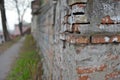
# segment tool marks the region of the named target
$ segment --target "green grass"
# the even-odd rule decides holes
[[[35,80],[36,76],[40,76],[39,77],[41,76],[41,71],[42,73],[41,68],[41,63],[39,66],[38,64],[40,60],[40,57],[36,51],[35,42],[33,39],[31,35],[29,35],[26,37],[26,41],[25,39],[24,44],[22,48],[21,47],[21,51],[18,58],[13,66],[13,68],[10,72],[7,78],[7,80]],[[38,65],[40,69],[39,70],[38,72]],[[39,71],[39,75],[38,73]]]

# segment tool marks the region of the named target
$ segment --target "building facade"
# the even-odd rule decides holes
[[[23,34],[30,33],[31,31],[31,24],[29,23],[24,23],[22,27],[22,30]],[[13,35],[16,36],[20,36],[21,35],[20,31],[19,26],[18,24],[15,24],[15,28],[13,32]]]
[[[43,68],[43,77],[42,75],[43,80],[120,80],[120,1],[118,0],[35,0],[32,4],[33,13],[32,24],[32,33],[34,37],[37,42],[37,46],[41,49],[42,54]],[[40,2],[37,5],[36,2]]]

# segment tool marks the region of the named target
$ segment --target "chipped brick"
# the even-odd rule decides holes
[[[98,66],[96,70],[97,71],[104,71],[107,67],[108,66],[104,64],[99,66]]]
[[[120,35],[113,35],[111,38],[110,42],[120,42]]]
[[[95,68],[87,68],[89,67],[85,68],[86,67],[82,68],[84,67],[80,67],[78,68],[77,69],[77,73],[79,74],[92,73],[97,69]]]
[[[112,54],[108,54],[107,57],[111,60],[115,60],[119,58],[119,55]]]
[[[75,36],[71,34],[66,34],[66,41],[70,43],[76,43],[75,38]]]
[[[120,42],[120,35],[116,34],[117,35],[106,35],[102,34],[99,34],[92,36],[92,41],[91,39],[92,43],[107,43]]]
[[[110,37],[103,35],[96,35],[92,36],[92,41],[91,39],[92,43],[108,43],[110,41]]]
[[[120,71],[115,71],[117,72],[112,72],[108,74],[106,74],[105,79],[106,80],[114,80],[116,78],[120,78]]]
[[[79,80],[90,80],[90,77],[87,75],[81,75],[79,78]]]
[[[67,42],[72,43],[80,44],[89,43],[89,37],[84,35],[85,36],[81,35],[77,35],[69,34],[71,35],[67,35],[66,40]]]
[[[102,19],[101,23],[104,24],[110,24],[115,22],[109,17],[111,16],[108,15],[103,18]]]
[[[90,43],[90,38],[87,36],[78,36],[80,37],[76,38],[76,43],[79,44],[86,43]]]
[[[96,72],[103,71],[107,68],[107,65],[103,64],[102,65],[94,67],[78,67],[77,70],[78,75],[79,74],[83,74]]]

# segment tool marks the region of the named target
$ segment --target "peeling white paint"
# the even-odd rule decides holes
[[[65,34],[60,34],[60,39],[65,40],[65,36],[66,38]]]
[[[75,40],[73,39],[69,42],[74,43],[75,43]]]
[[[104,25],[100,25],[99,27],[100,29],[104,29],[105,28]]]
[[[112,41],[115,42],[113,41],[118,41],[118,38],[116,36],[115,39],[114,37]]]
[[[120,14],[119,16],[114,16],[110,18],[115,22],[115,23],[120,22]]]
[[[108,37],[103,38],[105,39],[105,42],[109,42],[110,38]]]

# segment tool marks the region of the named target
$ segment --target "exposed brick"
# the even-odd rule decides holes
[[[71,35],[67,35],[66,40],[67,41],[70,43],[74,43],[79,44],[89,43],[90,39],[89,41],[89,36],[81,35],[77,35],[69,34]]]
[[[86,4],[76,4],[72,6],[72,13],[85,13],[85,10]]]
[[[84,67],[80,67],[78,68],[77,69],[77,73],[79,74],[92,73],[97,69],[95,68],[87,68],[89,67],[85,68],[86,67],[82,68]]]
[[[77,70],[78,75],[79,74],[83,74],[96,72],[103,71],[107,68],[107,65],[103,64],[102,65],[94,67],[78,67]]]
[[[78,3],[87,3],[87,0],[68,0],[68,4],[71,5]]]
[[[103,65],[98,66],[96,70],[97,71],[104,71],[107,67],[107,65],[105,64],[101,64]]]
[[[118,78],[120,79],[120,71],[115,71],[117,72],[112,72],[108,74],[106,74],[105,79],[106,80],[115,80],[115,78]],[[117,79],[117,80],[118,80],[119,79]]]
[[[109,17],[111,16],[108,15],[103,18],[102,19],[101,23],[106,24],[110,24],[115,22]]]
[[[120,42],[120,35],[118,33],[117,35],[113,35],[111,38],[110,42]]]
[[[119,55],[111,54],[111,53],[107,55],[108,58],[112,60],[115,60],[119,58]]]
[[[76,43],[75,36],[71,35],[68,35],[66,38],[66,40],[67,42],[75,44]]]
[[[92,43],[109,43],[116,42],[120,42],[120,35],[116,34],[117,35],[106,35],[102,34],[98,34],[93,36],[92,37]]]
[[[79,80],[90,80],[90,77],[87,75],[81,75],[79,78]]]
[[[80,37],[76,38],[76,42],[77,44],[86,43],[90,43],[90,38],[87,36],[78,36]]]
[[[33,15],[32,22],[33,20],[32,25],[34,29],[33,33],[34,37],[38,44],[37,46],[41,49],[44,61],[43,62],[44,75],[45,80],[49,79],[53,79],[57,80],[58,79],[62,80],[66,79],[73,80],[77,80],[75,79],[82,80],[120,80],[119,78],[120,76],[117,71],[119,71],[120,69],[119,55],[120,49],[120,45],[118,44],[100,44],[103,43],[107,43],[120,42],[119,34],[120,30],[120,24],[116,24],[120,21],[119,8],[120,10],[120,4],[119,2],[115,2],[115,0],[61,0],[56,2],[58,3],[52,6],[52,0],[45,0],[45,2],[48,1],[48,4],[45,3],[44,5],[39,5],[39,10],[36,10],[40,13],[39,14]],[[113,54],[107,55],[107,53],[111,53],[109,52],[113,52]],[[90,42],[93,43],[97,43],[95,44],[89,44]],[[96,34],[100,32],[99,36]],[[60,38],[63,41],[59,41]],[[69,45],[70,42],[73,45]],[[105,32],[110,32],[106,34]],[[73,68],[78,68],[74,71],[75,69]],[[112,72],[112,71],[116,71],[116,72]],[[108,16],[105,15],[108,14]],[[72,65],[75,64],[77,65]],[[64,74],[66,75],[61,75]]]
[[[92,43],[108,43],[110,38],[108,36],[102,35],[96,35],[92,36],[92,41],[91,39]]]

